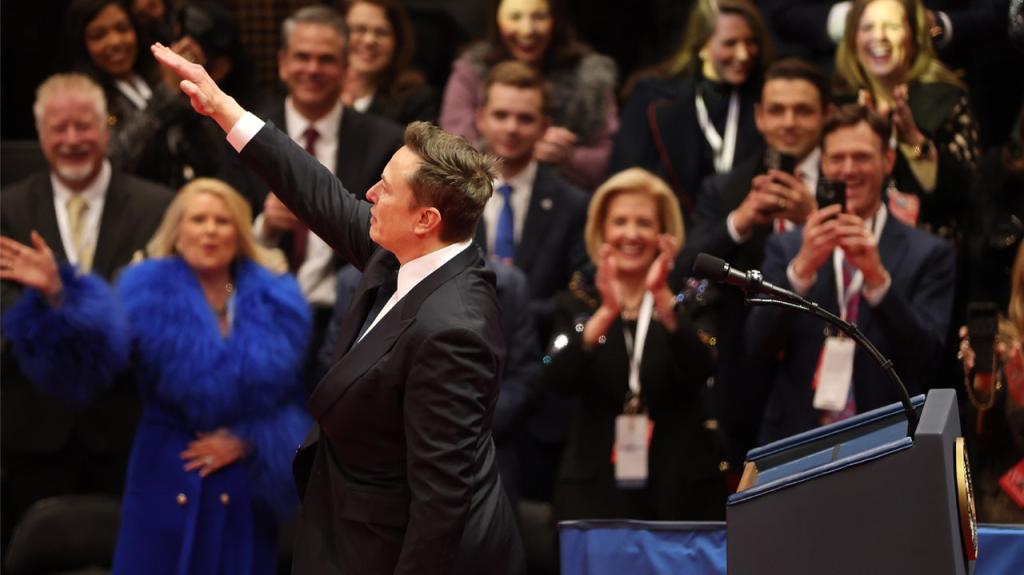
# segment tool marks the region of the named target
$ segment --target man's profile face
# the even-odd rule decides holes
[[[51,97],[45,102],[39,125],[40,145],[53,173],[69,188],[79,190],[91,184],[98,175],[106,155],[108,135],[105,119],[100,117],[93,102],[86,97],[72,93],[62,93]]]
[[[513,86],[497,83],[489,87],[485,104],[477,113],[477,129],[487,143],[488,151],[502,159],[507,163],[524,163],[532,157],[535,144],[542,138],[549,123],[543,112],[543,96],[540,89],[530,88],[518,88]]]
[[[770,147],[780,152],[802,159],[815,148],[819,140],[824,119],[824,113],[819,92],[812,83],[801,79],[775,79],[765,82],[762,91],[762,101],[756,108],[755,118],[757,126]]]
[[[841,127],[825,136],[822,154],[822,170],[825,177],[832,180],[842,180],[846,182],[847,210],[863,218],[871,217],[880,205],[882,185],[887,175],[891,172],[895,158],[893,151],[883,146],[882,140],[870,127],[867,123],[862,121],[853,126]]]
[[[381,179],[367,193],[367,200],[374,204],[371,209],[370,232],[370,239],[387,250],[397,254],[403,253],[420,241],[419,237],[415,234],[415,228],[420,218],[421,208],[417,207],[410,182],[422,162],[421,158],[404,145],[392,157],[384,169]]]
[[[330,26],[313,23],[298,23],[294,28],[287,47],[278,54],[279,76],[282,82],[287,86],[293,102],[300,112],[322,114],[327,112],[336,104],[341,93],[345,67],[345,55],[341,36]]]

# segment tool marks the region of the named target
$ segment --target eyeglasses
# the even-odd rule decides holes
[[[379,39],[391,39],[394,35],[393,30],[381,27],[372,28],[364,25],[356,25],[349,28],[351,36],[365,36],[370,35]]]

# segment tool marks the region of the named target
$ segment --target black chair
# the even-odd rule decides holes
[[[38,501],[27,510],[15,529],[4,560],[4,571],[10,575],[92,575],[109,574],[116,542],[120,516],[120,504],[116,498],[100,495],[70,495],[51,497]]]
[[[0,144],[0,187],[19,181],[34,173],[49,170],[48,164],[37,141],[33,140],[2,140]]]

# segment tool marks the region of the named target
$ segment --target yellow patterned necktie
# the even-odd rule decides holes
[[[89,208],[88,202],[78,194],[74,194],[67,201],[67,208],[69,228],[72,244],[78,257],[78,266],[81,272],[86,272],[91,269],[92,259],[92,250],[84,245],[85,225],[86,214]]]

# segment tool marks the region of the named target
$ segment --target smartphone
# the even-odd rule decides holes
[[[846,185],[845,181],[839,180],[829,180],[824,178],[820,178],[817,183],[816,198],[819,210],[834,204],[840,204],[842,213],[846,211]]]
[[[773,149],[769,149],[765,151],[764,162],[764,167],[766,173],[769,169],[774,169],[791,174],[795,173],[797,164],[797,160],[795,156],[777,151]]]
[[[971,347],[975,354],[975,373],[988,374],[992,373],[995,341],[998,327],[998,309],[995,303],[989,302],[972,302],[968,304],[967,319],[967,327]]]

